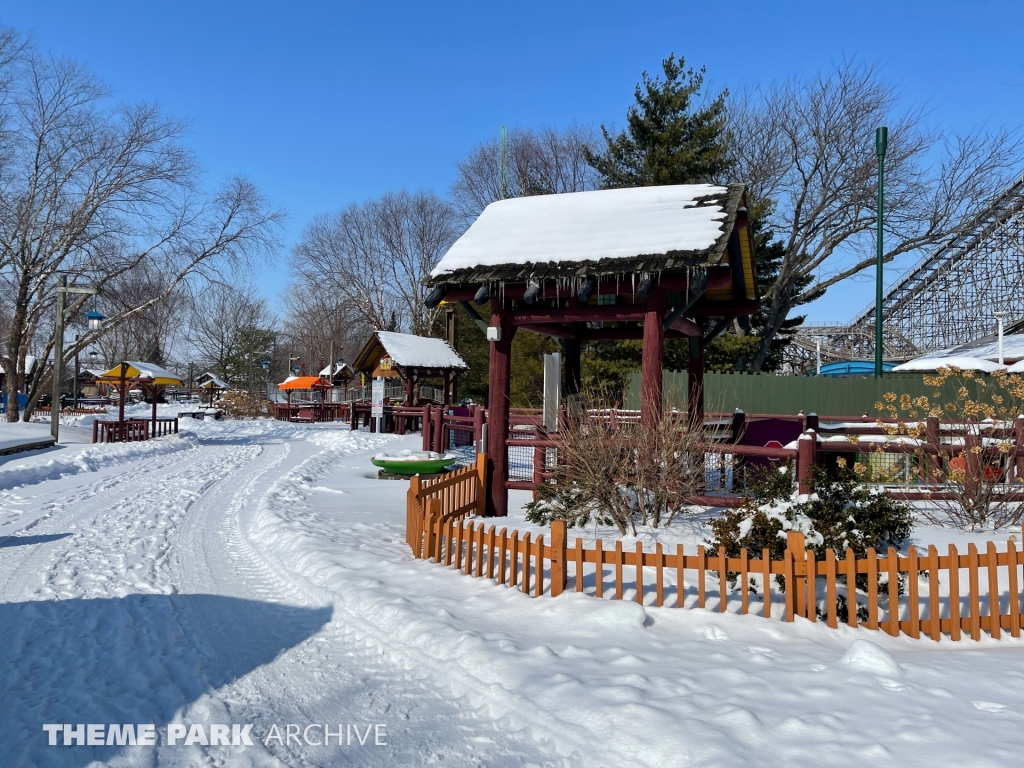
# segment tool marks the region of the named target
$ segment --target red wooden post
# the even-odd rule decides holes
[[[411,407],[414,405],[414,379],[412,369],[405,369],[406,383],[406,406]]]
[[[798,441],[797,472],[798,482],[798,493],[803,494],[809,494],[812,489],[812,477],[811,468],[815,462],[816,444],[817,439],[814,431],[808,430],[801,435]]]
[[[805,429],[810,430],[817,432],[819,429],[819,418],[817,414],[812,412],[806,416],[805,421],[806,426]]]
[[[489,511],[496,516],[507,516],[508,506],[507,471],[507,442],[510,425],[510,370],[512,342],[516,329],[508,319],[497,297],[492,297],[492,308],[491,327],[496,328],[500,338],[490,342],[489,367],[489,428],[487,452],[490,463]]]
[[[422,451],[428,451],[432,449],[432,443],[430,433],[432,423],[431,414],[431,405],[425,404],[422,408],[422,418],[421,416],[422,426],[421,430],[422,436]]]
[[[451,390],[452,376],[451,371],[446,370],[443,375],[443,404],[448,406],[451,402]]]
[[[432,450],[438,453],[443,453],[446,447],[444,444],[444,424],[443,419],[445,414],[446,408],[442,406],[433,410],[433,446]]]
[[[663,403],[663,372],[664,332],[663,325],[665,302],[663,290],[656,287],[651,289],[646,301],[643,330],[641,385],[641,421],[644,428],[652,430],[661,419]]]

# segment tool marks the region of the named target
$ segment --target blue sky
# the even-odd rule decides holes
[[[899,83],[908,103],[928,103],[930,123],[944,129],[1024,125],[1024,2],[731,2],[518,2],[497,3],[207,2],[156,0],[140,2],[0,1],[0,22],[32,34],[39,48],[85,62],[125,100],[158,102],[168,114],[190,120],[188,139],[212,183],[235,171],[245,173],[291,215],[284,238],[289,247],[312,217],[391,190],[429,188],[445,193],[453,180],[454,164],[476,143],[496,135],[502,126],[621,123],[642,70],[655,71],[668,52],[685,55],[688,64],[706,66],[711,87],[720,88],[814,72],[850,55],[882,64],[884,75]],[[813,320],[845,320],[872,300],[872,284],[862,281],[832,292],[810,310]],[[261,290],[272,297],[288,277],[284,257],[256,277]]]

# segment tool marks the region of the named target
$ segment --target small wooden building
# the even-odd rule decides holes
[[[568,395],[579,390],[582,341],[602,339],[642,339],[641,421],[651,426],[661,417],[663,348],[665,338],[688,338],[690,425],[703,424],[704,346],[737,319],[743,324],[756,311],[758,302],[745,184],[722,186],[699,184],[608,190],[518,198],[491,203],[444,256],[425,283],[432,287],[427,306],[437,306],[441,301],[461,304],[490,339],[489,378],[489,455],[491,462],[490,510],[499,516],[507,514],[507,452],[511,343],[519,330],[552,336],[561,342],[565,364],[563,386]],[[480,318],[470,302],[481,305],[490,302],[490,318]]]
[[[401,378],[405,385],[406,405],[414,405],[415,385],[426,378],[441,378],[444,383],[444,403],[449,404],[454,377],[460,372],[468,369],[467,365],[445,340],[402,333],[382,331],[374,331],[353,363],[354,370],[369,377]]]
[[[356,376],[354,369],[345,362],[339,361],[339,362],[326,366],[319,372],[319,376],[330,382],[334,390],[335,395],[339,395],[338,390],[341,390],[340,397],[335,398],[335,402],[343,402],[349,386],[351,382]]]

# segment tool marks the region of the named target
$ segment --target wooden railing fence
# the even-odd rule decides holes
[[[413,479],[408,493],[407,540],[415,556],[537,596],[556,596],[570,588],[605,599],[628,599],[660,606],[711,608],[791,621],[798,616],[836,628],[839,623],[918,638],[922,636],[979,639],[983,631],[998,639],[1005,630],[1014,638],[1021,636],[1024,555],[1011,538],[1001,552],[989,541],[982,552],[971,542],[963,554],[951,543],[945,555],[930,545],[924,553],[911,546],[905,556],[891,548],[882,555],[869,548],[864,558],[847,549],[842,560],[829,549],[824,560],[817,560],[800,532],[789,532],[784,559],[772,560],[767,548],[755,559],[744,548],[738,557],[710,556],[702,545],[688,551],[679,543],[672,552],[657,544],[654,552],[645,552],[639,541],[633,549],[624,549],[620,540],[608,549],[600,539],[588,548],[580,537],[570,546],[564,521],[553,521],[550,538],[498,527],[486,520],[465,520],[483,512],[483,479],[475,467],[487,465],[482,454],[477,464],[434,480]],[[889,595],[889,584],[906,584],[905,594]],[[850,590],[860,576],[864,588]]]

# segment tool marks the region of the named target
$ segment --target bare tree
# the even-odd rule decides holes
[[[599,145],[599,135],[590,127],[574,124],[561,131],[550,127],[533,130],[515,128],[508,132],[504,159],[499,138],[479,144],[457,165],[458,175],[451,192],[455,206],[465,221],[470,222],[490,203],[506,198],[591,190],[600,187],[599,174],[587,163],[588,151],[595,152]]]
[[[192,303],[188,325],[188,342],[200,362],[210,370],[233,386],[251,391],[258,389],[263,380],[262,361],[271,357],[277,338],[277,322],[266,303],[250,285],[239,287],[217,283],[212,283],[196,295]]]
[[[95,344],[108,367],[124,360],[138,360],[155,363],[166,368],[168,352],[179,345],[182,340],[180,331],[184,324],[185,314],[182,307],[188,307],[189,293],[180,285],[168,292],[169,276],[159,271],[154,265],[144,262],[135,268],[116,276],[106,283],[102,295],[95,300],[95,308],[108,317],[127,315],[125,320],[111,328],[96,340]],[[76,323],[79,339],[86,333],[83,318],[78,318]],[[144,309],[131,312],[141,305],[145,305]]]
[[[352,360],[365,343],[372,328],[365,318],[352,303],[346,303],[345,298],[330,288],[317,290],[297,282],[286,293],[283,300],[286,312],[281,341],[289,357],[294,356],[311,370],[320,370],[333,360]],[[284,361],[284,368],[288,368],[288,361]]]
[[[1021,160],[1019,134],[1001,130],[955,135],[927,128],[922,107],[902,109],[897,88],[880,77],[878,67],[846,61],[827,73],[750,90],[730,105],[730,128],[735,155],[734,178],[749,182],[754,200],[766,205],[767,223],[785,243],[785,257],[776,281],[763,289],[768,305],[766,327],[751,366],[759,370],[767,357],[772,340],[795,305],[873,266],[876,222],[876,127],[888,125],[889,141],[886,159],[885,261],[938,244],[953,234],[962,220],[982,209],[1008,182]]]
[[[127,306],[107,322],[111,330],[142,312],[189,280],[217,275],[225,264],[234,265],[275,246],[275,227],[282,218],[247,179],[235,178],[207,200],[196,191],[196,168],[193,158],[178,142],[183,126],[148,105],[109,105],[109,92],[79,65],[21,49],[9,67],[10,76],[0,82],[0,250],[0,298],[11,306],[2,363],[7,374],[5,384],[11,402],[24,383],[25,356],[34,345],[43,360],[53,349],[53,337],[40,349],[38,334],[50,330],[57,274],[103,288],[144,264],[163,275],[164,294]],[[35,379],[25,416],[29,413],[46,379]],[[68,357],[96,340],[88,334],[63,355]],[[17,409],[8,409],[8,420],[17,420]]]
[[[425,336],[437,310],[428,310],[424,303],[426,291],[421,282],[460,233],[458,218],[449,204],[431,192],[410,193],[403,191],[361,204],[354,204],[337,214],[317,217],[306,229],[292,254],[291,265],[297,277],[297,291],[328,292],[336,305],[349,307],[365,318],[374,330],[404,330]]]

